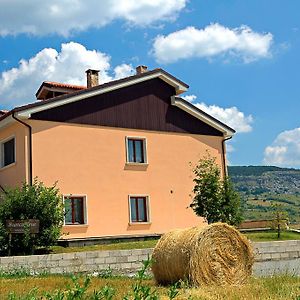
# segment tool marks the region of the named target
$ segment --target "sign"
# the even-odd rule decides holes
[[[6,220],[6,228],[9,234],[18,234],[25,233],[27,226],[29,226],[29,232],[33,234],[35,234],[39,232],[39,220],[35,219],[30,219],[26,220]]]

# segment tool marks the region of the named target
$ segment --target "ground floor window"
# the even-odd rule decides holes
[[[15,138],[11,138],[3,142],[1,142],[1,167],[4,167],[9,165],[15,163]]]
[[[149,222],[149,214],[148,201],[148,197],[144,196],[131,196],[129,197],[130,205],[130,222],[134,223],[135,222]]]
[[[85,224],[85,197],[70,196],[66,196],[64,197],[65,209],[65,224],[68,225]]]

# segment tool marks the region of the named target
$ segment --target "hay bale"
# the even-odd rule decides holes
[[[156,281],[160,284],[168,284],[173,283],[179,280],[188,280],[192,285],[213,284],[221,285],[230,284],[236,285],[244,283],[251,274],[254,259],[252,248],[247,238],[234,228],[224,223],[216,223],[202,227],[196,227],[185,229],[172,231],[163,235],[156,245],[152,255],[153,263],[152,270]]]

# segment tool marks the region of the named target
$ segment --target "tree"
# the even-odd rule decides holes
[[[280,239],[281,234],[282,230],[287,228],[288,218],[288,216],[287,212],[284,211],[283,208],[282,204],[274,203],[271,204],[272,210],[272,215],[271,228],[277,231],[277,238]]]
[[[236,225],[240,223],[242,219],[241,214],[240,196],[234,189],[229,177],[221,178],[220,170],[215,161],[216,159],[208,153],[205,157],[201,159],[193,170],[195,176],[194,181],[195,185],[193,190],[194,196],[192,203],[190,205],[197,215],[205,218],[209,224],[215,222],[221,221],[232,225]]]
[[[62,200],[58,189],[55,184],[51,187],[47,187],[41,182],[35,179],[33,184],[29,185],[25,183],[20,187],[9,189],[2,196],[0,204],[0,252],[7,255],[9,242],[9,236],[5,228],[7,219],[18,220],[39,219],[39,233],[35,235],[30,234],[28,229],[27,231],[25,227],[25,233],[21,234],[12,234],[11,249],[13,254],[28,254],[32,252],[35,247],[48,247],[54,244],[61,235],[61,229],[63,224],[64,212]]]

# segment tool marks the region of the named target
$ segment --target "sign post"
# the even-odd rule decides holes
[[[12,255],[11,254],[11,250],[12,234],[24,234],[28,230],[30,234],[34,235],[38,233],[39,233],[39,220],[37,219],[29,219],[27,220],[6,220],[6,227],[7,231],[9,234],[9,241],[8,256]]]

